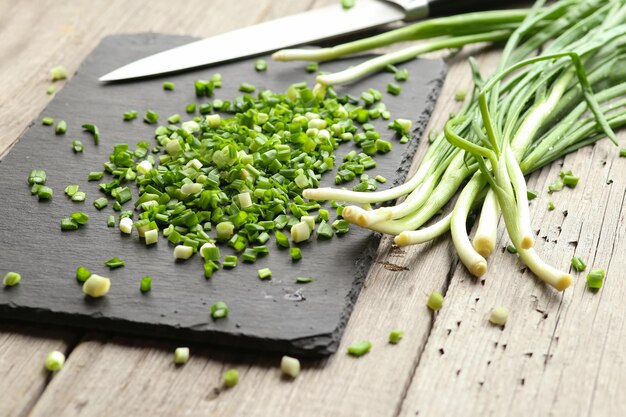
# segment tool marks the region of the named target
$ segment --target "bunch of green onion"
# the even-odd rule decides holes
[[[573,283],[572,276],[545,263],[533,248],[534,238],[531,228],[527,192],[524,176],[582,147],[593,143],[607,136],[615,142],[613,130],[626,123],[626,72],[621,70],[626,59],[626,0],[561,0],[549,5],[539,0],[530,11],[485,12],[424,22],[375,37],[328,49],[309,51],[278,51],[274,57],[280,59],[325,60],[402,40],[438,37],[435,41],[408,48],[405,52],[385,55],[340,73],[319,76],[317,80],[322,85],[346,82],[430,50],[458,47],[468,43],[507,39],[499,64],[491,76],[484,80],[474,61],[470,60],[475,86],[472,96],[457,115],[447,122],[443,133],[434,139],[415,174],[403,184],[388,190],[365,193],[332,188],[311,188],[304,190],[303,196],[313,201],[334,200],[353,203],[343,209],[342,217],[350,222],[382,233],[395,235],[395,244],[406,245],[426,242],[450,231],[460,259],[473,275],[482,276],[487,270],[487,258],[495,249],[497,226],[501,211],[510,239],[521,260],[542,280],[561,291]],[[469,238],[466,226],[469,212],[480,207],[480,216],[473,240]],[[372,204],[389,202],[405,196],[401,203],[372,208]],[[434,221],[443,208],[449,213]],[[482,22],[472,26],[467,22]]]

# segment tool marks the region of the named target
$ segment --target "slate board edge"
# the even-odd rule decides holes
[[[88,316],[77,317],[73,314],[45,309],[29,308],[27,318],[19,307],[11,303],[0,306],[0,315],[5,318],[15,319],[19,321],[58,325],[65,322],[68,327],[83,329],[93,329],[134,336],[143,335],[154,338],[175,339],[183,339],[223,348],[235,348],[257,352],[261,351],[269,353],[289,353],[307,357],[327,356],[337,351],[338,346],[367,274],[375,259],[381,237],[379,233],[373,233],[369,245],[361,258],[355,260],[355,277],[351,291],[347,294],[345,308],[337,326],[332,332],[319,334],[298,339],[282,340],[280,344],[274,339],[269,339],[266,344],[264,339],[245,335],[216,332],[216,338],[207,342],[205,333],[163,325],[139,323],[115,318]],[[425,99],[424,111],[417,117],[413,131],[413,138],[404,148],[400,165],[393,180],[393,184],[398,184],[404,181],[410,169],[415,152],[433,111],[447,74],[447,68],[442,59],[436,59],[441,62],[442,69],[438,79],[434,80],[429,93]],[[0,157],[0,164],[3,159],[46,111],[52,100],[33,121],[21,132],[19,136]],[[144,33],[117,34],[104,37],[92,51],[112,38],[132,36],[160,36],[155,31]],[[80,73],[82,67],[90,58],[91,52],[75,72]],[[182,38],[195,39],[187,36],[179,36]]]

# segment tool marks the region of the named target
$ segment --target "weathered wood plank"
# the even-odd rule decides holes
[[[540,191],[542,196],[531,203],[534,229],[538,230],[537,250],[549,263],[568,270],[572,255],[581,256],[589,264],[586,273],[573,272],[576,283],[562,295],[541,283],[518,262],[516,256],[500,251],[492,256],[484,287],[461,267],[456,268],[446,295],[445,306],[438,315],[419,367],[402,408],[401,416],[448,414],[474,416],[501,415],[517,416],[536,415],[601,416],[626,414],[626,396],[620,388],[626,381],[626,360],[623,352],[625,311],[621,304],[626,292],[623,276],[626,225],[624,221],[624,198],[626,191],[626,160],[618,158],[617,150],[608,140],[566,157],[562,164],[556,163],[531,176],[528,188]],[[578,187],[549,195],[546,187],[557,178],[562,167],[582,176]],[[585,277],[590,268],[603,268],[608,272],[605,285],[597,294],[587,289]],[[490,309],[500,305],[508,307],[512,313],[504,330],[488,323]],[[499,248],[508,244],[501,224]],[[548,201],[554,201],[556,211],[547,210]],[[622,133],[619,140],[624,143],[626,136]]]

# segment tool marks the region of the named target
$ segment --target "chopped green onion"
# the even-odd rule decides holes
[[[259,279],[261,280],[265,280],[266,279],[271,278],[272,274],[271,270],[268,268],[262,268],[257,271]]]
[[[302,221],[292,226],[290,231],[292,240],[297,243],[302,242],[308,240],[311,234],[311,227],[306,222]]]
[[[284,248],[289,248],[290,244],[288,239],[286,235],[279,231],[275,231],[275,238],[278,245]]]
[[[115,227],[115,217],[113,215],[109,215],[107,219],[107,226],[110,227]]]
[[[51,86],[48,87],[46,91],[47,94],[50,95],[54,94],[56,91],[56,87],[51,85]]]
[[[43,118],[42,119],[42,124],[48,126],[54,124],[54,119],[50,117],[45,117]]]
[[[68,75],[68,71],[67,70],[64,66],[60,65],[51,68],[50,72],[52,80],[53,81],[61,80],[66,79]]]
[[[66,133],[67,129],[67,124],[64,120],[60,120],[55,126],[55,132],[57,135],[64,134]]]
[[[322,220],[319,225],[317,230],[317,234],[318,238],[322,238],[329,239],[334,235],[334,232],[331,226],[326,223],[326,221]]]
[[[163,85],[164,90],[171,91],[173,91],[175,87],[175,84],[172,82],[164,82]]]
[[[457,90],[454,97],[455,101],[464,101],[466,97],[466,93],[467,94],[465,90]]]
[[[28,183],[31,185],[36,184],[40,184],[42,185],[46,183],[47,177],[46,173],[44,170],[34,169],[30,171],[28,178]]]
[[[390,332],[389,337],[389,343],[393,344],[397,344],[404,336],[404,331],[400,330],[394,330]]]
[[[172,124],[176,124],[180,122],[181,118],[181,115],[179,114],[176,114],[172,115],[167,119],[168,123]]]
[[[103,178],[104,172],[100,171],[93,171],[88,174],[88,181],[97,181]]]
[[[506,249],[509,253],[513,254],[517,254],[518,252],[514,245],[507,245]]]
[[[300,248],[296,247],[292,247],[290,250],[290,254],[293,261],[296,261],[302,259],[302,256]]]
[[[556,207],[555,206],[552,201],[549,201],[548,206],[548,210],[551,211],[555,210]]]
[[[375,178],[376,181],[380,183],[386,183],[387,181],[388,180],[384,177],[380,175],[377,175]]]
[[[287,356],[283,356],[281,359],[281,369],[282,373],[292,378],[296,378],[299,374],[301,370],[301,365],[299,360],[295,358]]]
[[[158,242],[158,229],[153,229],[145,231],[144,235],[145,243],[148,246],[154,244]]]
[[[295,283],[303,284],[310,283],[314,281],[314,279],[310,277],[296,277],[295,279]]]
[[[225,387],[230,388],[231,388],[237,385],[239,381],[239,374],[237,370],[233,369],[226,371],[223,376],[223,382]]]
[[[72,143],[72,148],[75,153],[78,153],[83,152],[84,148],[83,143],[79,140],[74,140]]]
[[[224,268],[233,268],[237,266],[237,260],[238,260],[237,256],[232,255],[228,255],[227,257],[226,255],[222,264]]]
[[[306,67],[306,72],[311,73],[316,72],[319,68],[319,64],[317,63],[308,63]]]
[[[99,298],[105,295],[109,292],[111,284],[110,279],[94,274],[93,274],[83,283],[83,292],[87,295],[93,298]]]
[[[78,229],[79,225],[73,218],[69,217],[67,218],[63,218],[60,223],[61,229],[63,231],[74,231]]]
[[[43,199],[46,200],[52,198],[53,194],[53,190],[49,187],[45,186],[41,186],[38,190],[37,194],[39,198],[39,199]]]
[[[262,59],[258,59],[255,64],[255,68],[257,72],[262,72],[267,70],[268,66],[267,61]]]
[[[3,285],[9,287],[17,285],[21,280],[21,276],[19,273],[13,272],[9,272],[4,276],[3,281]]]
[[[341,5],[344,10],[346,10],[350,9],[355,6],[356,0],[341,0]]]
[[[69,185],[64,189],[65,194],[71,197],[78,191],[79,187],[78,185]]]
[[[181,245],[177,245],[175,248],[173,253],[175,258],[185,260],[190,258],[193,254],[193,248],[189,246]]]
[[[71,214],[71,218],[75,220],[79,225],[83,225],[86,224],[89,219],[89,217],[86,213],[82,212],[75,212]]]
[[[148,110],[144,116],[144,121],[149,124],[153,124],[157,123],[158,119],[159,119],[159,115],[153,111],[152,110]]]
[[[104,262],[104,265],[110,268],[111,269],[113,269],[125,266],[125,262],[117,257],[114,257]]]
[[[371,350],[372,346],[372,344],[368,341],[359,341],[349,346],[347,350],[348,354],[352,355],[353,356],[358,357],[362,356],[366,354]]]
[[[626,157],[626,148],[622,148],[621,150],[620,148],[619,155],[621,157]]]
[[[96,199],[93,204],[98,210],[102,210],[104,208],[108,205],[108,201],[105,197],[101,197],[101,198]]]
[[[564,175],[562,181],[564,185],[570,188],[574,188],[577,184],[578,183],[580,178],[573,175]]]
[[[136,119],[138,115],[138,112],[134,110],[133,110],[123,113],[123,120],[128,121]]]
[[[397,81],[404,81],[408,80],[409,76],[408,70],[406,69],[400,69],[402,70],[398,70],[395,72],[394,79]]]
[[[503,307],[496,307],[491,311],[489,320],[492,324],[497,325],[504,326],[508,319],[509,315],[509,311],[507,308]]]
[[[253,85],[248,83],[243,83],[239,85],[239,91],[246,93],[251,93],[255,91],[256,89],[257,88]]]
[[[571,265],[579,272],[581,272],[585,270],[587,265],[586,264],[582,259],[582,258],[574,256],[571,260]]]
[[[427,306],[433,311],[437,311],[441,309],[443,304],[444,298],[442,294],[436,291],[433,291],[430,295],[427,302]]]
[[[399,95],[401,91],[401,87],[396,84],[392,83],[388,83],[387,86],[387,92],[393,95]]]
[[[563,189],[564,185],[563,181],[560,179],[558,179],[556,180],[548,186],[548,189],[550,193],[557,192],[555,191],[560,191]]]
[[[90,270],[89,270],[83,266],[79,266],[76,271],[76,279],[80,282],[85,282],[92,274]]]
[[[220,259],[220,252],[219,248],[214,245],[213,243],[207,242],[200,249],[200,253],[202,257],[203,258],[208,261],[216,261]]]
[[[219,301],[211,306],[211,316],[215,319],[219,319],[227,317],[229,312],[229,309],[225,302]]]
[[[64,365],[66,357],[62,352],[56,350],[48,353],[45,362],[45,367],[48,371],[52,372],[56,372],[60,370]]]
[[[177,365],[182,365],[187,363],[189,359],[190,353],[190,349],[187,347],[179,347],[175,349],[174,356],[174,363]]]
[[[190,103],[192,104],[188,104],[185,109],[187,114],[194,113],[196,110],[196,104],[194,103]]]
[[[94,142],[97,146],[99,143],[99,139],[100,135],[99,130],[97,126],[93,124],[84,124],[83,123],[82,128],[93,135]]]
[[[538,197],[538,193],[535,191],[527,190],[527,198],[529,201],[534,199]]]
[[[605,271],[602,269],[592,269],[587,276],[587,280],[588,286],[591,289],[599,289],[602,287],[604,276],[605,278]]]
[[[119,228],[122,233],[127,234],[131,234],[132,232],[133,222],[130,218],[126,217],[122,218],[119,223]]]

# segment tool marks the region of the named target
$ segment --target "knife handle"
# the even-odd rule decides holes
[[[500,9],[508,7],[511,7],[511,2],[499,0],[428,0],[428,17],[434,17],[445,16],[454,14],[471,12],[490,9]]]

